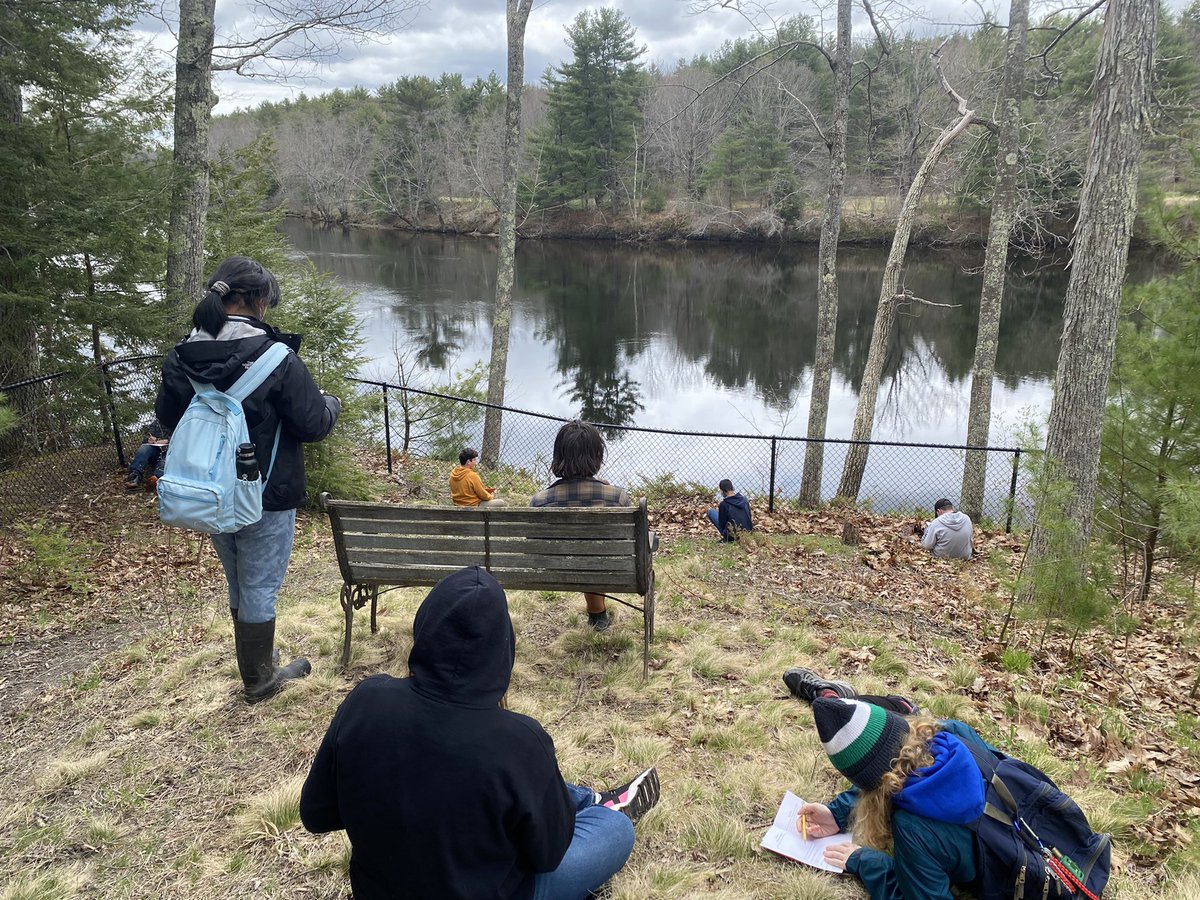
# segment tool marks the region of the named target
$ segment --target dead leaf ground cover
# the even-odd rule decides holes
[[[1115,637],[1111,630],[1081,639],[1071,659],[1062,640],[1025,623],[1008,649],[996,643],[1005,607],[1002,579],[1020,544],[1002,533],[981,535],[981,558],[967,565],[933,560],[904,538],[905,522],[852,513],[863,543],[847,548],[840,542],[845,512],[756,514],[759,532],[735,546],[716,543],[696,498],[658,499],[652,510],[660,534],[658,627],[650,681],[640,683],[640,621],[627,612],[606,636],[587,632],[578,596],[515,591],[510,598],[519,638],[511,701],[547,725],[568,779],[603,785],[650,764],[660,767],[663,803],[641,823],[634,858],[613,883],[614,897],[856,898],[864,895],[851,879],[827,876],[758,851],[757,844],[784,791],[825,798],[838,788],[802,705],[788,697],[778,676],[795,663],[838,674],[866,690],[910,694],[936,714],[967,719],[995,743],[1046,769],[1082,802],[1096,826],[1117,835],[1112,898],[1198,897],[1196,837],[1200,832],[1200,707],[1190,695],[1197,659],[1187,607],[1160,595]],[[298,792],[312,754],[338,702],[358,680],[379,671],[404,675],[412,617],[423,590],[387,592],[377,634],[356,632],[351,671],[335,675],[341,633],[337,570],[325,521],[304,516],[280,607],[280,643],[313,659],[314,675],[268,703],[249,708],[236,697],[236,676],[219,563],[197,542],[159,527],[150,497],[124,494],[115,483],[51,515],[43,529],[0,536],[0,886],[0,897],[347,897],[347,847],[342,836],[309,836],[298,823]],[[44,665],[65,651],[74,670],[64,677]],[[417,479],[402,477],[389,493],[401,497]]]

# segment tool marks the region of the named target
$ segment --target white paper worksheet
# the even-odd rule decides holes
[[[822,856],[826,847],[853,840],[849,833],[840,833],[829,837],[804,839],[796,827],[798,814],[805,801],[789,791],[785,795],[773,823],[762,839],[761,846],[776,853],[825,871],[840,872],[844,870],[826,863]]]

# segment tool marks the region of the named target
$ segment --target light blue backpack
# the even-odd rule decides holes
[[[163,476],[157,482],[160,519],[167,524],[212,534],[235,532],[260,520],[263,512],[262,499],[277,454],[281,426],[277,429],[267,472],[254,481],[238,480],[236,469],[236,454],[239,444],[250,441],[242,403],[274,371],[288,354],[286,344],[276,342],[254,362],[228,391],[222,393],[212,385],[190,380],[195,394],[171,437]]]

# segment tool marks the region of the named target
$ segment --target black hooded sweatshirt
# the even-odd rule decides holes
[[[255,444],[260,471],[265,478],[270,465],[277,427],[281,424],[278,449],[263,496],[264,510],[275,511],[297,508],[305,504],[306,484],[302,444],[322,440],[332,429],[341,409],[338,399],[322,394],[300,357],[292,351],[243,403],[250,440]],[[258,357],[276,341],[285,342],[294,352],[299,344],[299,335],[287,335],[252,317],[230,316],[216,339],[197,328],[166,355],[163,366],[162,383],[156,403],[156,417],[170,429],[175,429],[195,393],[189,380],[212,384],[219,390],[226,392]]]
[[[535,720],[498,706],[508,687],[514,660],[514,639],[504,591],[487,571],[472,566],[443,579],[424,600],[415,618],[408,679],[379,675],[364,680],[346,697],[330,724],[302,790],[300,809],[304,826],[317,834],[345,828],[352,846],[350,874],[355,900],[458,900],[503,900],[532,897],[534,873],[553,871],[560,863],[573,837],[575,808],[559,770],[552,740]]]

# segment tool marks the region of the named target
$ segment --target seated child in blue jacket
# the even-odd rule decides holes
[[[718,485],[723,497],[718,507],[707,510],[708,518],[720,534],[722,541],[729,542],[735,540],[736,534],[741,531],[753,531],[753,526],[749,504],[745,497],[735,490],[730,479],[722,479]]]

